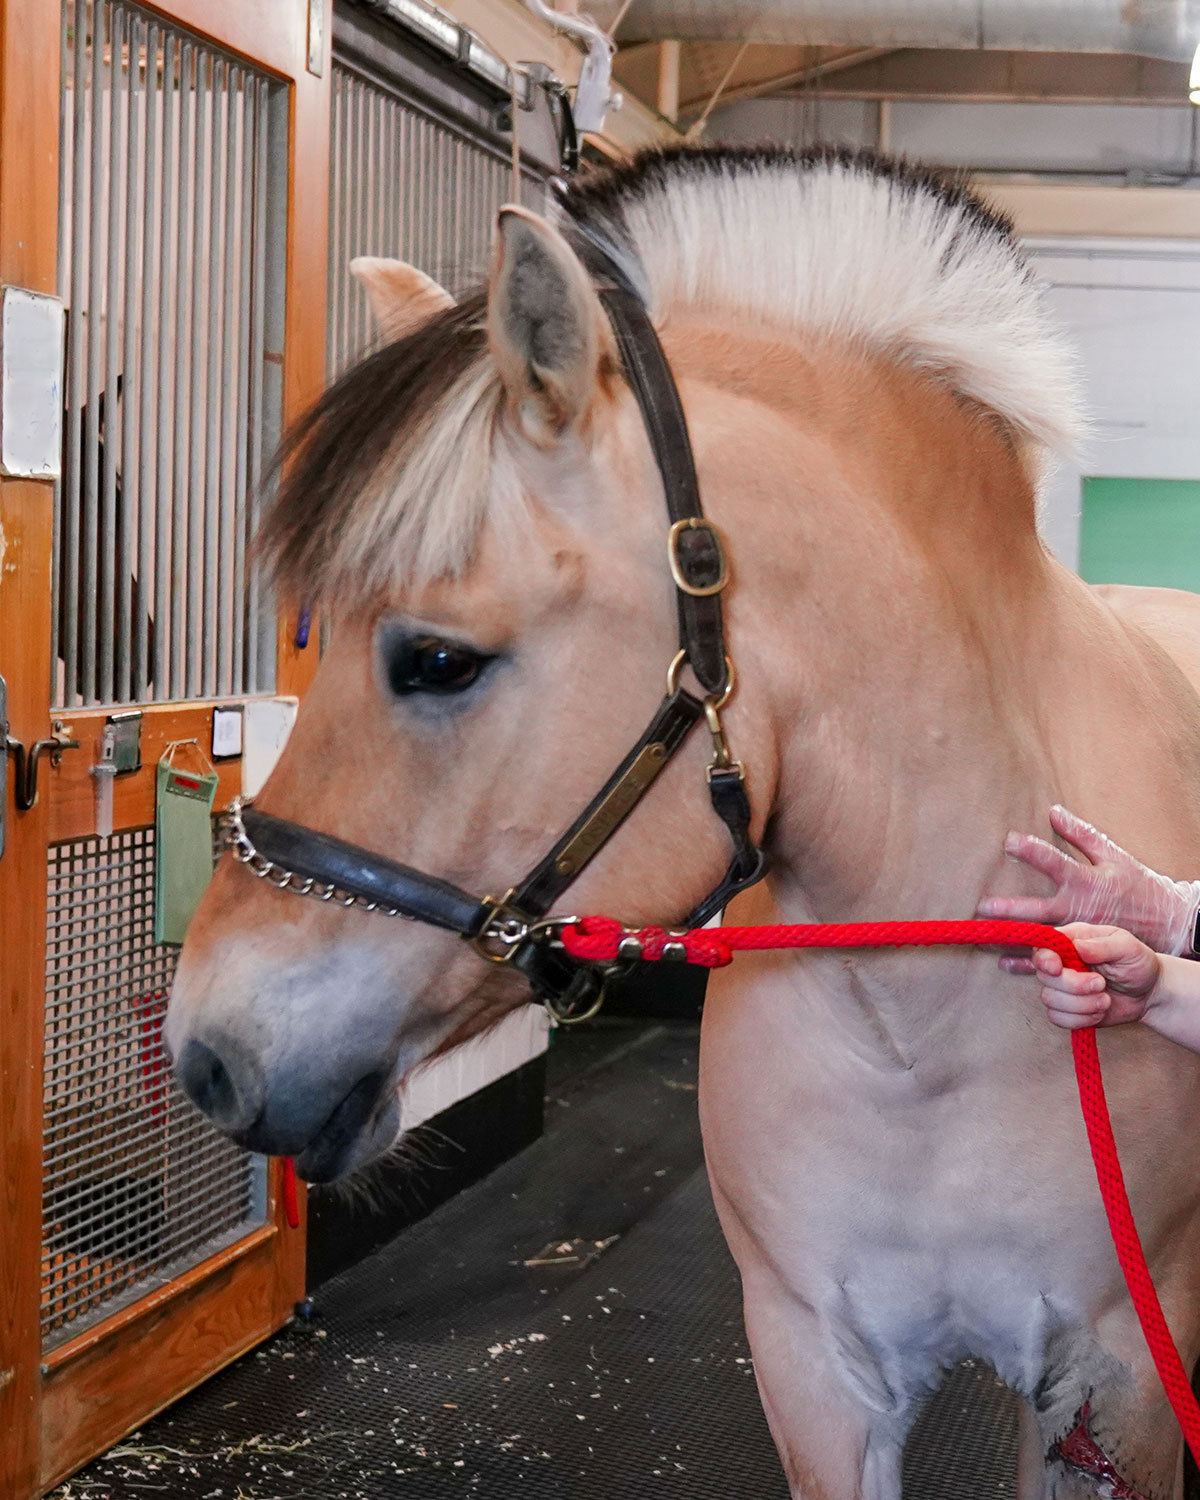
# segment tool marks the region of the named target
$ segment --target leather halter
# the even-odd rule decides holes
[[[687,918],[687,929],[704,924],[735,894],[760,880],[765,872],[765,856],[750,835],[751,814],[743,765],[731,756],[720,714],[736,680],[725,642],[721,597],[729,573],[719,533],[703,514],[689,433],[673,376],[642,299],[609,252],[583,225],[574,227],[583,238],[582,253],[616,337],[626,377],[638,403],[663,484],[670,525],[666,550],[677,597],[680,647],[668,671],[666,693],[645,732],[586,807],[526,876],[502,896],[479,898],[447,882],[357,846],[261,811],[240,798],[231,809],[226,842],[238,860],[279,888],[430,924],[460,934],[490,961],[513,964],[529,978],[536,995],[560,1021],[581,1020],[599,1009],[605,977],[620,965],[599,969],[570,958],[552,939],[570,917],[546,919],[547,913],[628,817],[697,723],[706,719],[714,747],[707,774],[712,807],[730,832],[734,853],[723,879]],[[689,666],[704,693],[700,698],[679,685],[684,666]]]

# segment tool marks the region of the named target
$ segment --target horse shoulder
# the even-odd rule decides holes
[[[1200,595],[1179,589],[1106,584],[1093,586],[1093,592],[1111,608],[1123,622],[1138,629],[1165,652],[1180,670],[1193,690],[1200,694]]]

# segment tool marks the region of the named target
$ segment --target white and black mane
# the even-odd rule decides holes
[[[726,311],[761,324],[833,338],[923,370],[998,418],[1037,468],[1046,450],[1071,451],[1080,423],[1070,355],[1042,309],[1040,291],[1007,220],[963,187],[907,164],[847,151],[702,147],[645,152],[627,164],[586,173],[568,188],[559,205],[559,224],[569,239],[577,223],[610,245],[661,326],[676,307]],[[462,572],[489,515],[518,522],[524,503],[519,477],[500,433],[501,382],[487,350],[484,290],[481,286],[410,335],[377,350],[343,376],[304,419],[285,447],[287,478],[264,523],[261,546],[287,584],[309,598],[336,598],[342,606],[402,584]]]

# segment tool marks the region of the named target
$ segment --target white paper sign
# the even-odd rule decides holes
[[[298,700],[293,697],[248,700],[244,707],[242,778],[242,794],[251,798],[258,794],[274,767],[288,739],[298,711]]]
[[[243,708],[239,705],[235,707],[215,707],[213,713],[212,740],[212,754],[214,758],[224,758],[235,757],[242,753],[243,741]]]
[[[55,480],[60,477],[62,434],[64,338],[64,306],[59,299],[8,286],[4,288],[0,324],[0,469],[9,476]]]

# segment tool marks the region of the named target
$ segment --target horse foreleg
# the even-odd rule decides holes
[[[881,1432],[879,1415],[853,1390],[814,1309],[787,1286],[710,1171],[714,1200],[730,1248],[741,1272],[744,1315],[761,1402],[794,1500],[900,1500],[900,1471],[903,1440],[893,1425]]]
[[[780,1288],[769,1268],[743,1263],[744,1311],[761,1401],[795,1500],[899,1500],[901,1442],[876,1430],[877,1418],[854,1395],[832,1364],[812,1314]]]
[[[1034,1413],[1023,1400],[1019,1409],[1018,1432],[1018,1467],[1017,1500],[1048,1500],[1050,1493],[1050,1477],[1046,1466],[1045,1451],[1046,1446]]]

